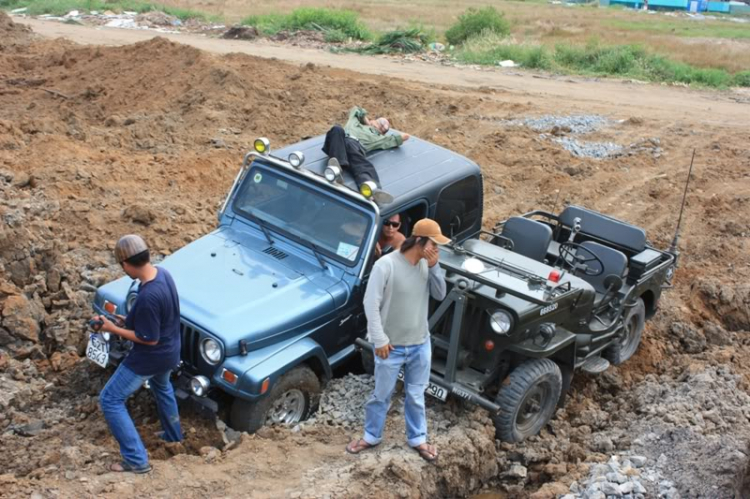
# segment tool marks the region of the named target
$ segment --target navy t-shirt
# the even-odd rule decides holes
[[[135,331],[136,336],[145,341],[159,341],[154,345],[147,345],[134,342],[134,346],[124,361],[124,365],[137,374],[143,376],[155,375],[174,368],[179,364],[181,345],[179,300],[175,284],[170,274],[163,268],[157,267],[157,275],[153,280],[140,284],[137,298],[125,321],[125,328]]]

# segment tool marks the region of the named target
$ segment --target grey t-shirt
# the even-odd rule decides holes
[[[429,334],[428,325],[428,307],[430,295],[437,300],[442,300],[447,292],[443,272],[439,265],[429,268],[426,259],[421,259],[416,265],[412,265],[401,252],[397,251],[379,259],[373,267],[364,297],[364,309],[368,322],[368,338],[378,349],[390,343],[395,346],[406,346],[422,344]]]

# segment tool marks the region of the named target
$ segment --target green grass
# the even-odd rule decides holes
[[[419,27],[412,27],[405,29],[398,29],[381,34],[376,41],[372,43],[362,47],[347,50],[347,51],[365,54],[384,54],[407,53],[415,53],[423,51],[434,38],[429,31],[425,32]]]
[[[491,6],[479,9],[473,8],[467,9],[459,18],[457,23],[455,24],[445,32],[445,37],[449,44],[455,45],[459,45],[470,38],[487,32],[499,35],[508,35],[510,32],[510,26],[502,13]]]
[[[549,70],[567,73],[588,75],[625,77],[654,82],[675,83],[683,83],[702,87],[723,88],[731,86],[750,86],[750,71],[739,72],[733,75],[723,69],[698,68],[685,63],[674,61],[662,56],[651,53],[641,46],[635,45],[602,45],[594,40],[585,46],[560,44],[551,49],[540,45],[517,45],[506,41],[494,34],[486,32],[469,40],[456,52],[456,59],[464,63],[488,65],[495,65],[500,61],[509,59],[527,68]]]
[[[326,32],[328,37],[341,38],[342,34],[346,37],[358,40],[368,40],[372,38],[372,34],[360,20],[358,14],[352,11],[321,8],[311,8],[306,7],[296,9],[288,14],[281,14],[277,13],[247,17],[241,21],[241,24],[255,26],[264,34],[271,35],[283,30],[295,31],[302,30],[318,30]],[[332,31],[336,31],[337,35],[328,35]]]
[[[691,21],[664,21],[660,20],[648,21],[631,21],[614,19],[604,21],[606,25],[623,30],[652,32],[662,34],[684,37],[697,37],[735,39],[750,39],[750,28],[740,25],[727,25],[723,22]]]
[[[102,12],[108,10],[115,12],[130,11],[141,13],[152,11],[160,11],[178,18],[182,20],[195,19],[206,21],[219,19],[215,16],[209,16],[201,12],[134,0],[36,0],[0,0],[0,9],[9,10],[26,7],[26,13],[33,15],[49,14],[57,16],[62,16],[74,10],[86,12],[93,11]]]

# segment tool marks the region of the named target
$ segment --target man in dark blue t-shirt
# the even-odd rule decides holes
[[[144,473],[151,471],[146,450],[128,413],[125,405],[126,399],[148,381],[156,400],[158,413],[166,441],[177,442],[183,440],[176,399],[169,378],[171,371],[179,364],[181,343],[179,298],[173,279],[165,269],[153,266],[150,262],[149,250],[142,238],[136,235],[125,235],[118,241],[114,251],[115,258],[129,277],[139,280],[138,297],[126,317],[118,316],[117,325],[102,315],[95,318],[102,321],[101,331],[112,333],[133,342],[134,346],[103,389],[100,396],[100,405],[110,429],[120,446],[122,461],[111,466],[109,471]]]

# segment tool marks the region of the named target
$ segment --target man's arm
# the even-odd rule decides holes
[[[349,121],[355,119],[361,123],[367,125],[368,123],[366,118],[367,114],[368,114],[366,110],[358,106],[355,106],[350,110],[349,115]]]
[[[446,287],[444,271],[439,264],[429,267],[428,277],[429,289],[430,294],[435,300],[442,301],[446,295]]]
[[[407,140],[409,136],[406,134],[387,134],[379,137],[371,142],[370,146],[370,150],[375,150],[382,149],[384,150],[398,147],[402,145],[406,136]]]
[[[390,340],[385,333],[383,328],[381,314],[381,309],[385,288],[387,284],[389,275],[389,269],[387,265],[378,262],[373,268],[366,289],[363,302],[367,323],[368,338],[374,344],[375,348],[381,348],[389,344]]]
[[[153,341],[145,341],[138,336],[134,330],[130,330],[116,325],[104,316],[98,316],[97,319],[102,321],[101,331],[117,335],[132,342],[152,346],[157,344],[159,340],[157,339]]]

